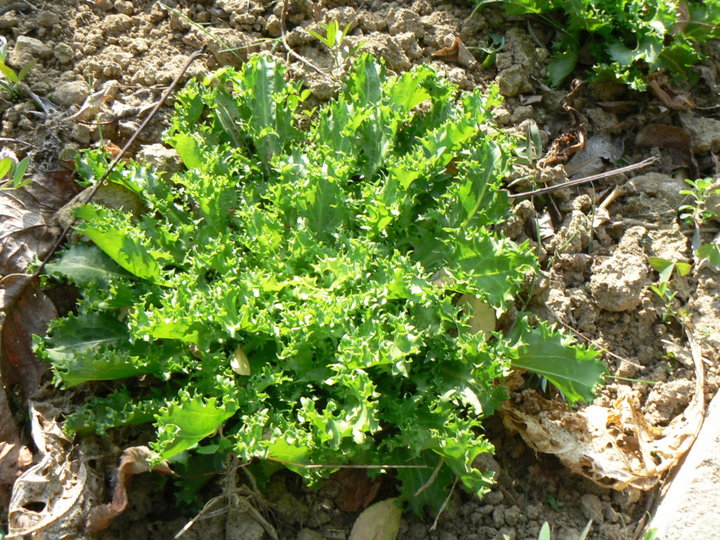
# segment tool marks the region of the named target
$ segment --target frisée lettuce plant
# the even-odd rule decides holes
[[[553,45],[553,58],[548,68],[548,78],[553,85],[558,85],[569,76],[584,53],[594,61],[593,71],[597,77],[618,80],[637,90],[646,90],[648,75],[659,70],[665,71],[675,78],[688,79],[691,75],[691,67],[705,58],[698,46],[720,36],[720,0],[654,0],[650,2],[638,0],[573,0],[568,2],[556,0],[475,0],[478,6],[501,3],[508,15],[535,15],[555,26],[561,36]]]
[[[287,467],[313,482],[345,464],[365,465],[376,471],[396,468],[402,496],[415,509],[439,506],[456,477],[471,491],[482,494],[490,483],[490,475],[473,467],[477,455],[494,450],[482,433],[482,422],[508,394],[502,383],[513,368],[533,370],[557,385],[570,402],[589,399],[603,371],[594,351],[572,345],[546,324],[532,328],[521,313],[509,331],[477,330],[471,305],[489,306],[492,314],[507,311],[536,261],[531,249],[502,237],[492,227],[507,217],[510,203],[499,182],[508,170],[508,139],[491,125],[492,108],[498,103],[497,91],[464,93],[425,66],[394,77],[369,55],[359,57],[338,97],[308,115],[301,106],[308,94],[299,84],[285,81],[283,65],[267,56],[254,56],[239,72],[228,67],[187,86],[177,97],[176,113],[166,139],[179,153],[187,169],[166,181],[150,169],[130,163],[110,175],[109,180],[135,194],[145,210],[137,213],[90,204],[79,207],[77,231],[85,239],[69,247],[49,268],[50,273],[74,281],[83,293],[76,313],[54,321],[47,337],[38,340],[37,352],[52,364],[57,381],[68,387],[94,381],[115,381],[115,389],[98,396],[71,414],[65,427],[76,433],[101,433],[116,426],[153,422],[158,436],[152,445],[159,458],[173,460],[192,453],[233,453],[245,460]],[[79,169],[89,180],[100,177],[107,165],[98,153],[85,155]],[[463,295],[476,302],[458,302]]]

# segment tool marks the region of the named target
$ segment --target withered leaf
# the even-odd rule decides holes
[[[32,454],[28,448],[21,444],[18,431],[10,409],[7,400],[4,388],[0,384],[0,513],[6,514],[13,484],[22,471],[32,463]]]
[[[672,163],[670,164],[670,168],[689,167],[692,169],[694,175],[697,171],[698,166],[692,150],[692,138],[690,132],[686,129],[682,127],[663,124],[648,124],[639,131],[635,138],[635,145],[639,147],[658,147],[667,149],[666,155]]]
[[[441,49],[432,54],[432,57],[441,60],[459,65],[466,68],[471,66],[476,60],[474,56],[470,52],[459,37],[456,36],[453,42],[450,46]]]
[[[10,385],[19,383],[25,400],[33,397],[39,389],[42,377],[48,366],[38,360],[32,350],[32,334],[45,335],[50,321],[58,316],[55,306],[45,294],[37,288],[37,281],[30,282],[30,276],[23,274],[11,274],[0,280],[0,311],[4,313],[4,321],[0,330],[0,372],[5,383]]]
[[[0,222],[3,226],[0,232],[0,275],[24,272],[33,258],[43,258],[52,246],[60,231],[51,223],[53,214],[80,191],[69,171],[52,171],[33,175],[31,183],[21,189],[0,191]]]
[[[571,156],[584,147],[586,138],[584,130],[580,125],[567,131],[554,139],[545,157],[538,161],[538,167],[542,169],[562,163],[568,160]]]
[[[150,467],[148,462],[152,455],[151,450],[144,446],[127,448],[122,454],[117,472],[117,481],[111,503],[95,506],[89,513],[86,524],[86,530],[90,533],[99,532],[109,527],[114,519],[126,509],[128,502],[128,496],[127,492],[131,478],[135,475],[150,471]],[[165,474],[174,474],[167,464],[163,462],[152,470]]]
[[[675,91],[668,86],[668,78],[666,74],[659,71],[649,75],[646,79],[648,86],[654,95],[668,108],[674,110],[684,110],[696,108],[696,104],[692,97],[689,93]]]
[[[341,510],[349,512],[356,512],[367,507],[376,497],[382,483],[382,476],[372,480],[367,476],[367,470],[347,468],[340,470],[332,475],[328,481],[328,485],[337,489],[339,498],[336,502]]]

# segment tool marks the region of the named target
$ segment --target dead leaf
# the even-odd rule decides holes
[[[91,94],[87,97],[77,112],[72,115],[67,117],[67,120],[87,121],[97,114],[97,113],[103,105],[114,97],[115,87],[107,85],[102,89]]]
[[[547,168],[567,161],[571,156],[584,147],[586,141],[584,128],[581,125],[570,129],[553,140],[549,149],[545,156],[537,164],[539,168]]]
[[[629,388],[621,392],[611,408],[592,405],[578,411],[569,410],[564,403],[546,400],[533,390],[527,390],[521,393],[516,400],[508,400],[501,405],[500,412],[504,425],[513,432],[518,432],[528,445],[536,451],[553,454],[574,473],[584,476],[605,487],[621,490],[629,486],[643,490],[652,489],[677,465],[694,441],[702,423],[704,403],[704,370],[699,347],[688,332],[696,373],[695,393],[691,402],[682,414],[673,419],[667,427],[654,427],[642,415],[638,400]]]
[[[569,177],[575,176],[580,177],[589,176],[601,172],[608,164],[612,164],[620,158],[623,152],[622,145],[617,143],[606,136],[602,135],[594,135],[588,138],[583,148],[576,152],[570,160],[565,166],[565,171]]]
[[[0,275],[24,272],[33,260],[44,257],[52,246],[60,230],[51,224],[52,214],[79,192],[78,186],[74,181],[70,172],[61,170],[33,175],[31,183],[21,189],[0,191],[0,222],[2,226],[0,233]]]
[[[47,364],[38,360],[32,351],[32,338],[33,334],[42,335],[46,333],[49,322],[58,316],[55,306],[47,296],[37,288],[37,281],[31,282],[30,276],[25,274],[12,274],[0,279],[0,312],[5,313],[0,332],[0,372],[5,383],[9,385],[19,384],[25,399],[29,399],[35,396],[40,386],[42,377],[48,368]]]
[[[623,114],[631,112],[637,109],[638,105],[637,101],[625,100],[620,100],[616,101],[605,101],[597,102],[597,105],[606,111],[615,114]]]
[[[681,0],[678,4],[676,8],[678,18],[671,30],[671,35],[676,35],[682,33],[690,22],[692,20],[690,11],[686,1],[685,0]]]
[[[686,129],[682,127],[663,124],[648,124],[641,129],[637,134],[635,138],[635,145],[639,147],[656,147],[668,149],[665,155],[670,157],[672,162],[669,166],[674,169],[682,167],[690,167],[694,177],[698,167],[692,149],[692,138],[690,132]]]
[[[390,498],[374,504],[361,513],[355,522],[350,534],[349,540],[395,540],[398,534],[402,512],[396,498]]]
[[[10,409],[8,405],[4,387],[0,383],[0,514],[5,514],[9,502],[13,484],[17,478],[32,462],[32,454],[28,448],[21,444],[18,431]]]
[[[676,91],[668,87],[668,78],[666,74],[660,71],[657,71],[647,76],[646,80],[651,91],[667,108],[674,110],[684,110],[697,108],[692,96],[688,93]]]
[[[79,456],[84,454],[82,448],[72,452],[72,445],[58,424],[59,411],[46,403],[37,403],[30,401],[29,406],[31,425],[31,434],[39,456],[38,461],[24,472],[15,482],[8,512],[8,539],[31,538],[35,540],[46,540],[62,538],[83,538],[82,531],[91,501],[97,497],[102,487],[102,480],[91,472]]]
[[[147,446],[128,447],[122,454],[117,473],[117,481],[113,495],[112,502],[93,507],[88,516],[86,524],[86,532],[93,533],[101,531],[109,527],[114,519],[126,509],[128,502],[127,490],[133,475],[150,472],[149,460],[153,454]],[[157,466],[152,470],[166,474],[174,474],[168,465],[164,462]]]
[[[496,330],[496,314],[494,309],[486,302],[476,296],[468,294],[463,294],[459,300],[457,305],[462,306],[464,312],[471,314],[470,323],[472,333],[482,332],[487,334]]]
[[[351,512],[356,512],[367,507],[376,497],[382,483],[382,475],[373,480],[368,477],[366,470],[360,469],[346,468],[340,470],[332,475],[328,481],[328,485],[337,489],[339,497],[337,503],[339,508],[344,511]]]
[[[456,36],[453,42],[450,46],[444,48],[437,51],[431,55],[434,58],[459,65],[466,68],[477,62],[475,58],[466,47],[460,38]]]

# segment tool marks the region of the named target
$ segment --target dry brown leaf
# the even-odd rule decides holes
[[[398,534],[402,511],[395,498],[384,500],[374,504],[361,513],[355,522],[351,531],[349,540],[395,540]]]
[[[557,455],[561,462],[573,472],[589,478],[602,486],[620,490],[630,486],[643,490],[652,489],[675,467],[696,438],[702,421],[704,402],[704,372],[699,347],[688,333],[696,370],[695,394],[687,409],[667,426],[660,428],[650,425],[640,411],[638,400],[629,389],[619,395],[611,408],[592,405],[578,411],[569,410],[564,403],[546,400],[534,391],[530,390],[520,393],[520,401],[508,400],[500,406],[500,413],[506,428],[518,432],[528,445],[536,451]]]
[[[580,126],[570,129],[552,141],[549,151],[545,155],[537,164],[539,168],[544,169],[567,161],[571,156],[584,147],[586,138],[584,129]]]
[[[55,241],[60,231],[50,222],[53,214],[80,191],[69,171],[52,171],[45,173],[33,175],[31,183],[22,188],[0,192],[0,222],[2,226],[0,233],[0,275],[23,272],[34,259],[44,257]]]
[[[691,167],[693,175],[697,170],[698,166],[692,150],[692,138],[690,132],[686,129],[682,127],[663,124],[648,124],[639,131],[635,138],[635,145],[639,147],[658,147],[667,149],[666,156],[670,158],[672,162],[671,168],[676,169],[682,167]]]
[[[145,446],[127,448],[122,454],[117,473],[117,481],[111,502],[93,507],[88,516],[86,524],[87,532],[94,533],[104,530],[109,527],[114,519],[126,509],[128,502],[127,490],[133,475],[150,472],[149,460],[153,454],[151,450]],[[166,474],[173,474],[167,463],[162,463],[152,470]]]
[[[366,470],[360,469],[346,468],[340,470],[332,475],[328,481],[328,485],[337,489],[339,497],[337,501],[338,506],[341,510],[349,512],[356,512],[367,507],[376,497],[382,483],[382,478],[381,476],[372,481],[368,476]]]
[[[37,280],[31,281],[30,276],[23,274],[12,274],[0,279],[0,311],[5,315],[0,330],[0,372],[5,383],[9,385],[19,384],[25,399],[33,398],[40,386],[42,377],[48,368],[47,364],[38,360],[32,351],[32,338],[33,334],[42,335],[46,333],[49,322],[58,316],[55,306],[47,296],[37,288]]]
[[[668,86],[668,78],[666,74],[659,71],[647,76],[647,82],[650,89],[655,96],[667,107],[674,110],[684,110],[696,108],[696,104],[689,93],[675,91]]]
[[[17,479],[14,485],[8,513],[8,539],[32,538],[36,540],[47,540],[61,538],[81,538],[84,521],[91,501],[98,496],[103,482],[89,471],[83,460],[75,457],[82,454],[82,448],[77,453],[71,451],[72,445],[56,420],[60,413],[50,405],[30,401],[29,405],[32,438],[38,452],[38,460]]]
[[[460,38],[456,36],[453,42],[450,46],[444,48],[437,51],[431,55],[434,58],[459,65],[467,68],[477,61],[475,58],[466,47]]]
[[[22,471],[32,463],[32,454],[28,448],[21,444],[18,431],[6,398],[4,387],[0,383],[0,514],[5,514],[9,502],[13,484]]]

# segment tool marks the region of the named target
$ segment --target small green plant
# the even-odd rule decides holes
[[[720,36],[720,0],[678,2],[671,0],[644,1],[640,0],[580,0],[569,2],[558,0],[475,0],[479,6],[501,3],[509,15],[535,15],[555,27],[561,37],[554,45],[554,56],[548,68],[549,81],[554,85],[560,85],[575,68],[582,52],[588,53],[595,61],[594,72],[597,77],[617,79],[635,89],[643,90],[647,87],[646,76],[658,70],[665,70],[675,77],[691,77],[690,68],[703,58],[696,45]]]
[[[680,276],[687,276],[692,269],[692,265],[688,263],[680,261],[670,260],[658,257],[649,257],[648,260],[649,264],[659,273],[659,282],[669,282],[671,279],[674,272],[677,272]]]
[[[19,73],[6,64],[6,60],[8,52],[8,43],[2,38],[3,43],[0,47],[0,73],[4,76],[4,80],[0,78],[0,89],[6,90],[12,99],[18,99],[20,95],[19,85],[26,77],[29,72],[37,62],[36,58],[23,66]]]
[[[685,182],[690,185],[692,189],[681,190],[680,193],[686,195],[691,198],[691,203],[680,206],[680,218],[684,220],[689,224],[695,226],[700,226],[710,219],[718,217],[711,210],[707,208],[707,201],[711,195],[720,193],[720,188],[712,189],[716,182],[713,178],[709,177],[695,180],[686,179]]]
[[[664,322],[670,322],[675,320],[683,324],[688,318],[688,314],[686,309],[681,307],[676,297],[678,292],[673,290],[668,281],[663,281],[649,286],[650,290],[656,293],[663,303],[664,307],[662,318]]]
[[[516,245],[492,229],[508,216],[510,205],[500,181],[509,169],[509,139],[489,126],[498,94],[464,93],[425,66],[394,77],[368,55],[361,55],[338,98],[319,108],[307,131],[297,129],[307,91],[285,80],[282,65],[266,56],[253,57],[240,72],[227,68],[191,84],[177,96],[176,114],[166,140],[176,148],[188,170],[165,181],[146,168],[126,163],[108,178],[136,194],[148,211],[141,216],[92,204],[79,208],[77,231],[91,241],[71,246],[47,271],[77,283],[83,294],[76,312],[53,322],[48,336],[37,340],[37,352],[52,365],[57,381],[69,387],[96,380],[115,381],[111,393],[94,398],[69,415],[65,429],[77,433],[100,433],[117,426],[153,422],[157,459],[187,460],[188,456],[234,454],[246,462],[259,461],[267,471],[284,466],[312,482],[347,464],[363,465],[375,472],[396,466],[402,497],[416,512],[428,505],[438,510],[457,477],[473,493],[487,492],[491,476],[473,467],[476,456],[493,449],[482,433],[482,422],[508,394],[502,383],[514,366],[547,377],[572,402],[590,399],[605,370],[593,351],[573,344],[546,324],[531,328],[522,312],[509,332],[473,331],[474,310],[456,300],[464,294],[479,299],[493,313],[507,311],[537,260],[527,244]],[[108,165],[97,152],[87,153],[77,169],[87,178],[100,178]]]
[[[693,188],[679,192],[691,198],[691,203],[680,206],[680,218],[693,227],[692,245],[697,257],[702,261],[706,261],[715,268],[720,268],[720,246],[717,239],[712,243],[701,245],[700,232],[701,226],[711,219],[716,219],[720,218],[714,211],[708,208],[708,201],[712,195],[720,193],[720,188],[713,188],[718,182],[712,178],[704,178],[696,180],[684,180]]]
[[[552,538],[550,527],[548,522],[544,522],[538,535],[538,540],[551,540]],[[577,540],[585,540],[589,533],[592,526],[593,521],[591,519],[585,527],[579,536]]]
[[[31,179],[25,177],[25,173],[29,164],[29,157],[26,157],[18,162],[15,158],[11,157],[0,158],[0,191],[21,188],[30,183]]]
[[[319,33],[311,30],[307,30],[308,33],[317,39],[329,49],[333,56],[335,69],[343,68],[348,60],[354,57],[366,42],[363,42],[352,48],[345,44],[345,39],[352,26],[352,22],[349,22],[341,31],[339,22],[336,19],[328,23],[319,25],[325,30],[325,36]]]

